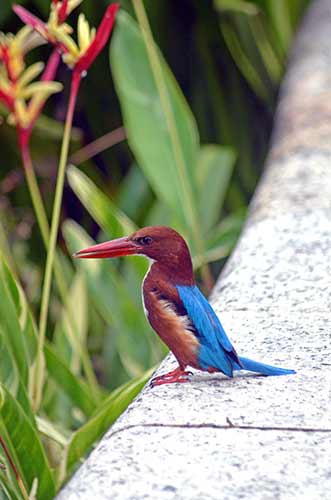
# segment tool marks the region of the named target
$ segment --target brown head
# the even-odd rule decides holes
[[[192,263],[188,247],[185,241],[180,234],[173,229],[165,226],[150,226],[139,230],[127,237],[117,239],[104,243],[98,244],[75,253],[73,257],[80,258],[111,258],[128,255],[142,255],[157,262],[159,268],[173,280],[179,283],[191,283],[194,281],[193,274]]]

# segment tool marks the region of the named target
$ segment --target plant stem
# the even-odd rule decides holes
[[[178,173],[189,214],[189,223],[191,227],[197,253],[203,255],[204,251],[204,247],[199,227],[198,218],[194,204],[193,195],[187,175],[185,161],[182,150],[176,122],[168,92],[164,80],[164,76],[156,47],[142,0],[133,0],[133,4],[140,27],[150,61],[151,67],[167,124],[173,148],[174,155],[177,165]],[[208,264],[204,264],[201,268],[201,274],[207,289],[211,288],[213,281],[211,273]]]
[[[21,144],[21,153],[24,170],[33,205],[39,227],[41,232],[42,238],[44,242],[48,242],[49,236],[49,227],[47,218],[43,202],[41,196],[35,173],[33,167],[30,154],[29,149],[27,145]]]
[[[19,140],[23,166],[34,209],[44,244],[47,250],[49,249],[50,231],[47,216],[36,177],[31,158],[29,147],[29,137],[23,134],[19,134],[23,140]],[[73,332],[77,332],[77,326],[74,317],[67,304],[67,286],[63,274],[60,262],[57,255],[54,256],[54,272],[57,285],[68,321],[72,328]],[[84,348],[74,335],[75,347],[79,352],[86,377],[97,403],[98,384],[87,353]],[[35,388],[35,382],[31,385]]]
[[[10,467],[12,470],[16,479],[24,500],[29,500],[29,496],[23,481],[15,464],[12,458],[5,442],[3,438],[0,435],[0,444],[3,449],[6,456],[8,460]]]
[[[69,101],[65,124],[58,171],[53,210],[49,244],[46,263],[44,283],[42,294],[38,343],[36,362],[36,375],[33,399],[35,409],[39,407],[41,399],[42,391],[44,380],[43,374],[44,352],[44,347],[46,332],[53,267],[59,226],[65,174],[69,148],[73,117],[76,101],[81,79],[81,74],[74,72],[72,78]]]
[[[124,127],[119,127],[89,143],[77,151],[69,158],[69,162],[77,166],[82,163],[88,160],[94,156],[119,143],[126,139],[126,132]]]

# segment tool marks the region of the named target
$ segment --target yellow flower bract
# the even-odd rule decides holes
[[[73,30],[71,26],[64,22],[59,22],[59,13],[62,3],[61,1],[56,4],[52,4],[49,18],[46,27],[47,25],[48,34],[53,38],[54,42],[59,42],[65,47],[66,51],[63,56],[63,61],[71,68],[73,67],[80,57],[87,49],[95,37],[96,29],[90,27],[83,13],[80,14],[78,18],[77,31],[77,43],[72,37]],[[68,5],[68,14],[80,4],[82,0],[69,0]]]
[[[44,68],[44,64],[41,62],[35,63],[25,69],[24,57],[27,51],[43,43],[42,39],[32,31],[30,27],[24,26],[16,35],[0,33],[0,88],[13,102],[14,110],[7,116],[8,123],[25,128],[31,124],[40,108],[51,94],[61,91],[63,86],[60,83],[51,81],[41,81],[33,82],[40,74]]]

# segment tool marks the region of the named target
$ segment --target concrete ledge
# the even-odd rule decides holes
[[[259,360],[297,369],[297,375],[267,378],[241,374],[230,380],[222,376],[196,373],[190,384],[146,388],[110,430],[57,498],[61,500],[95,499],[147,500],[294,499],[322,499],[330,497],[331,485],[331,221],[331,6],[330,0],[316,0],[310,8],[297,39],[281,95],[273,143],[265,173],[254,198],[248,223],[237,246],[213,292],[212,302],[238,352]],[[168,371],[175,362],[170,355],[160,367],[159,374]]]

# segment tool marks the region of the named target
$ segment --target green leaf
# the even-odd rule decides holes
[[[63,391],[69,398],[73,405],[81,409],[86,416],[91,415],[95,408],[94,400],[91,397],[89,390],[86,384],[73,374],[63,361],[58,356],[55,351],[48,342],[45,347],[45,354],[46,364],[49,375],[56,383],[61,391]]]
[[[206,237],[207,243],[207,248],[212,249],[228,241],[235,241],[239,236],[246,218],[247,216],[247,208],[242,208],[223,219],[217,226],[212,229]]]
[[[86,345],[88,325],[88,302],[86,285],[83,273],[77,272],[74,276],[68,295],[66,307],[62,312],[60,320],[57,324],[53,342],[56,346],[57,350],[61,355],[61,357],[74,374],[79,374],[81,370],[81,351],[84,350],[87,357]],[[74,329],[72,322],[74,320]]]
[[[240,40],[232,24],[225,22],[221,22],[221,27],[225,42],[234,61],[245,78],[256,94],[262,99],[267,102],[271,99],[270,90],[267,83],[264,80],[264,76],[260,74],[260,73],[255,66],[251,56],[246,54],[246,48]]]
[[[277,86],[283,73],[283,67],[278,55],[273,46],[273,42],[270,31],[266,25],[266,22],[259,15],[247,21],[254,39],[262,61],[271,81]]]
[[[0,367],[0,383],[4,385],[11,393],[14,397],[17,394],[19,382],[19,374],[14,357],[9,346],[8,346],[6,341],[6,337],[1,326],[0,327],[0,360],[1,358]]]
[[[235,156],[234,152],[229,148],[223,147],[216,145],[206,145],[201,147],[199,155],[197,176],[198,178],[199,200],[200,218],[204,232],[205,233],[218,222],[225,197],[233,170],[234,166]]]
[[[254,16],[258,14],[259,10],[258,6],[253,3],[243,0],[214,0],[215,5],[216,9],[221,12],[226,11],[230,11],[239,12],[247,15]]]
[[[7,262],[3,259],[1,266],[4,280],[5,281],[16,311],[17,318],[23,335],[24,342],[26,346],[28,355],[28,361],[31,366],[34,361],[37,347],[37,330],[34,319],[32,315],[24,292],[19,282],[15,278]]]
[[[55,494],[55,483],[41,442],[37,432],[20,405],[2,385],[0,385],[0,433],[4,440],[10,452],[12,458],[28,491],[32,488],[33,481],[37,478],[38,482],[37,497],[47,500],[53,498]]]
[[[58,430],[60,429],[50,421],[44,418],[36,416],[36,420],[38,429],[41,434],[50,439],[62,447],[65,447],[67,444],[68,438],[62,430]]]
[[[193,260],[193,264],[196,269],[206,262],[213,262],[226,257],[231,253],[240,235],[246,216],[246,210],[238,210],[237,212],[223,219],[221,223],[212,229],[206,237],[206,245],[207,249],[203,256],[195,257]]]
[[[4,260],[0,258],[0,298],[2,292],[2,299],[0,299],[0,310],[4,311],[4,320],[1,327],[2,331],[2,338],[8,354],[7,362],[10,356],[15,366],[16,372],[18,376],[16,393],[14,393],[11,386],[6,386],[17,399],[33,423],[34,417],[30,404],[28,393],[30,383],[33,372],[33,367],[36,351],[36,329],[33,318],[29,309],[27,301],[21,286],[15,280],[8,266]],[[22,369],[22,355],[26,366],[26,371]],[[17,345],[20,352],[16,353]]]
[[[82,460],[93,444],[100,439],[110,426],[127,407],[140,391],[152,374],[155,368],[149,370],[140,377],[131,381],[117,389],[104,401],[96,411],[90,420],[73,434],[68,446],[66,461],[66,470],[69,474],[73,467]]]
[[[26,344],[26,340],[23,335],[19,320],[19,318],[12,295],[16,296],[18,301],[18,292],[14,281],[8,268],[2,259],[0,257],[0,323],[2,327],[3,334],[6,338],[6,342],[10,347],[15,359],[16,364],[23,382],[27,384],[28,377],[29,357],[29,353]]]
[[[5,372],[12,361],[13,378],[17,374],[16,381],[12,380],[15,386],[15,392],[11,384],[7,386],[8,380],[2,380],[10,391],[15,395],[34,425],[34,419],[27,392],[28,388],[29,379],[36,349],[36,340],[33,319],[29,310],[25,296],[21,288],[16,282],[4,259],[0,257],[0,311],[1,337],[4,354],[7,358],[8,366],[4,361],[2,375],[5,376]]]
[[[146,217],[145,221],[146,225],[164,225],[172,227],[179,227],[178,219],[175,218],[173,213],[169,209],[167,205],[159,199],[156,199],[149,211]]]
[[[15,264],[10,248],[6,232],[6,228],[5,228],[3,223],[1,219],[0,221],[0,254],[2,254],[4,259],[8,264],[11,269],[15,269]]]
[[[127,215],[135,220],[137,220],[142,212],[144,213],[148,207],[151,200],[152,196],[147,180],[140,168],[134,163],[130,168],[129,172],[124,178],[119,187],[119,191],[116,197],[116,204],[124,210]]]
[[[5,472],[0,472],[0,500],[22,500],[22,495],[17,484],[14,483],[15,481],[14,477],[10,477],[13,475],[8,471],[6,464],[6,459],[0,455],[1,462],[6,468]]]
[[[192,211],[192,204],[196,193],[195,178],[196,158],[199,140],[195,121],[180,89],[160,53],[159,58],[162,69],[163,79],[162,84],[168,97],[180,145],[180,152],[174,145],[172,138],[173,131],[169,129],[169,124],[151,66],[149,54],[140,31],[134,21],[126,13],[121,12],[117,19],[117,23],[111,46],[110,58],[112,70],[123,113],[130,146],[139,164],[158,196],[171,207],[174,212],[180,216],[182,223],[185,227]]]
[[[119,209],[110,200],[93,182],[93,181],[77,168],[72,165],[68,170],[68,180],[71,187],[82,203],[102,229],[112,238],[120,237],[136,230],[135,224]]]
[[[54,119],[42,114],[37,121],[35,127],[35,135],[38,136],[45,141],[52,140],[61,141],[63,137],[64,130],[64,126],[63,122]],[[73,126],[70,137],[71,143],[81,143],[83,136],[82,130]]]
[[[288,50],[293,33],[293,28],[291,24],[291,9],[288,0],[277,0],[277,2],[270,1],[266,3],[266,8],[269,13],[269,16],[274,29],[278,37],[279,45],[282,49],[284,54],[286,54]]]

